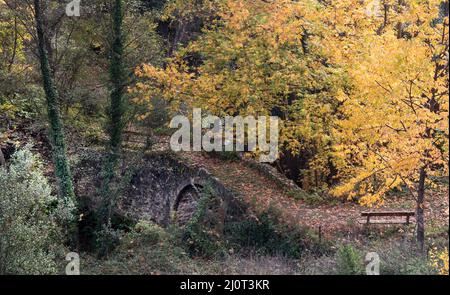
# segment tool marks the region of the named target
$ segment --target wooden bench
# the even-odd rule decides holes
[[[415,213],[414,211],[385,211],[383,212],[362,212],[361,215],[364,219],[359,221],[359,223],[366,224],[409,224],[411,221],[411,217],[414,217]],[[399,217],[401,218],[393,219],[387,219],[385,218],[381,219],[371,220],[371,217]]]

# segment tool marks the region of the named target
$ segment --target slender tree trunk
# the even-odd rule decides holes
[[[121,153],[123,124],[124,102],[124,95],[125,79],[126,79],[123,62],[124,55],[123,14],[123,0],[113,0],[114,2],[112,13],[112,43],[110,55],[110,79],[111,87],[109,112],[108,114],[109,120],[108,125],[109,143],[107,149],[108,154],[103,167],[103,186],[102,191],[103,203],[100,215],[101,221],[101,225],[108,225],[110,220],[112,209],[115,205],[115,193],[110,190],[111,183],[115,175],[115,173]]]
[[[45,36],[43,26],[43,19],[40,0],[34,0],[35,18],[41,69],[44,89],[46,94],[48,117],[50,125],[50,135],[52,146],[52,152],[55,169],[55,173],[58,180],[60,196],[66,201],[75,201],[75,195],[72,181],[72,177],[67,157],[67,152],[62,124],[60,116],[56,90],[55,89],[51,74],[48,57],[45,47]]]
[[[123,66],[124,40],[122,24],[123,22],[123,0],[115,0],[115,4],[113,10],[113,41],[111,53],[110,68],[110,79],[112,86],[110,101],[110,119],[109,128],[110,142],[109,140],[110,148],[110,153],[116,158],[118,158],[120,154],[122,141],[122,136],[123,122],[122,118],[123,112],[123,101],[125,81],[125,76]]]
[[[425,185],[426,173],[425,168],[422,167],[420,170],[419,182],[416,213],[417,221],[417,241],[422,252],[425,250],[425,232],[424,209]]]

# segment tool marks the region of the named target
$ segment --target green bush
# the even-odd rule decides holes
[[[170,240],[169,234],[160,226],[154,223],[147,221],[139,221],[134,227],[134,229],[130,232],[129,237],[131,239],[136,243],[136,242],[140,244],[147,245],[155,245],[164,241]]]
[[[100,260],[87,254],[85,263],[84,274],[158,274],[162,273],[166,274],[181,273],[181,268],[191,270],[191,264],[194,260],[190,258],[180,243],[180,228],[168,228],[167,230],[154,223],[147,221],[140,221],[128,232],[116,232],[119,243],[107,256]]]
[[[286,226],[280,221],[280,216],[278,212],[271,207],[268,211],[262,213],[256,218],[247,218],[243,220],[226,224],[226,231],[227,237],[235,248],[239,248],[243,250],[248,249],[258,249],[261,253],[268,254],[279,254],[293,258],[299,258],[307,246],[307,241],[310,237],[308,233],[302,228],[296,227],[295,228]]]
[[[95,238],[96,248],[98,252],[98,257],[103,258],[109,254],[119,245],[120,241],[120,237],[123,231],[115,229],[108,225],[102,225],[101,229],[97,230],[95,233]]]
[[[58,224],[67,224],[72,218],[73,204],[64,204],[51,194],[52,190],[43,174],[39,160],[30,152],[29,147],[16,152],[13,156],[9,167],[0,167],[0,274],[53,274],[58,272],[58,265],[55,258],[62,259],[64,239],[61,228]]]
[[[202,190],[202,194],[198,202],[196,211],[185,227],[182,240],[190,255],[193,256],[201,256],[205,257],[222,256],[225,252],[223,235],[218,230],[218,225],[221,221],[214,210],[217,207],[219,199],[215,197],[213,190],[208,186]]]
[[[364,265],[362,255],[359,250],[355,249],[352,245],[346,245],[338,249],[338,270],[339,274],[348,275],[360,275],[364,274]]]
[[[407,245],[409,246],[404,246],[392,248],[387,249],[380,254],[381,258],[380,267],[380,274],[385,275],[412,275],[435,274],[435,272],[432,268],[426,256],[421,253],[415,246]]]

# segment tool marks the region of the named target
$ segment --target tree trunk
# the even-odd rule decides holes
[[[416,213],[417,221],[417,241],[419,245],[421,251],[424,252],[425,248],[425,232],[424,209],[424,201],[425,185],[426,173],[425,168],[422,167],[420,170],[419,182]]]
[[[109,118],[108,125],[109,143],[107,149],[108,154],[105,160],[103,171],[102,197],[103,201],[100,214],[101,221],[100,225],[108,225],[111,215],[112,208],[115,206],[115,193],[110,190],[111,183],[115,176],[115,171],[117,167],[121,152],[122,140],[124,104],[124,90],[126,77],[124,71],[123,61],[124,57],[123,13],[123,0],[114,0],[112,15],[112,43],[110,55],[110,63],[109,67],[111,88],[110,99],[110,103],[108,117]]]
[[[109,143],[110,147],[110,152],[114,157],[118,158],[120,154],[122,140],[123,118],[122,120],[123,110],[123,99],[125,82],[125,78],[123,66],[124,41],[122,25],[123,19],[123,0],[115,0],[115,4],[113,10],[113,41],[111,53],[110,68],[110,79],[112,86],[112,90],[110,96],[110,114],[109,131],[110,139]]]
[[[50,125],[50,137],[52,145],[52,154],[55,167],[55,173],[58,180],[60,197],[61,197],[66,201],[75,201],[75,197],[70,168],[68,163],[66,146],[62,124],[59,112],[59,107],[57,99],[57,95],[52,78],[48,57],[45,47],[46,42],[43,25],[43,17],[40,0],[34,0],[34,4],[38,47],[43,83],[47,104],[48,118]]]

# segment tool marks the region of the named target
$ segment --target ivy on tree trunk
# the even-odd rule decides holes
[[[120,154],[122,139],[123,119],[122,121],[123,109],[123,101],[125,81],[125,77],[123,65],[124,44],[123,27],[122,29],[123,17],[123,0],[115,0],[115,4],[113,10],[113,36],[110,60],[110,79],[112,86],[110,97],[110,120],[109,124],[110,146],[110,152],[114,159],[117,160]]]
[[[75,195],[72,181],[72,177],[67,157],[67,151],[62,123],[61,121],[57,96],[52,77],[47,52],[45,48],[46,43],[43,25],[43,18],[40,0],[34,0],[34,4],[38,47],[41,69],[44,89],[46,97],[47,105],[48,118],[50,125],[50,135],[52,146],[52,154],[55,167],[55,172],[59,186],[59,193],[62,198],[67,201],[75,201]]]
[[[111,182],[115,175],[115,171],[117,167],[121,152],[123,124],[124,100],[125,74],[123,62],[124,48],[123,21],[123,0],[114,0],[112,15],[112,43],[110,55],[110,68],[109,70],[111,87],[108,120],[108,125],[109,143],[107,149],[108,154],[103,169],[103,186],[102,190],[103,200],[102,212],[100,213],[103,225],[108,224],[111,216],[111,212],[115,201],[115,194],[111,192]]]

